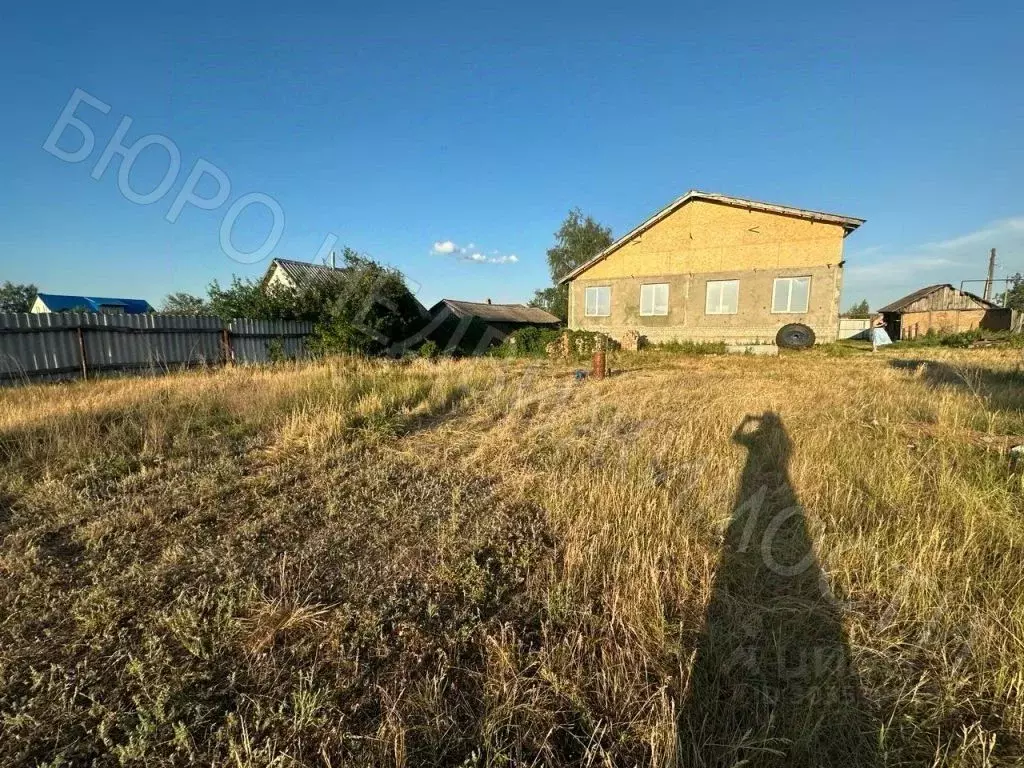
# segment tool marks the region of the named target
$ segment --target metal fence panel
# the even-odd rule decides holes
[[[263,363],[272,361],[278,355],[289,360],[308,357],[307,339],[313,329],[312,323],[306,322],[271,320],[234,319],[228,325],[235,362],[246,363]]]
[[[239,319],[226,324],[220,318],[148,314],[140,315],[120,315],[96,313],[0,313],[0,382],[82,375],[83,363],[88,372],[131,371],[159,373],[185,366],[213,365],[225,362],[223,335],[227,332],[233,360],[239,363],[259,363],[272,361],[278,357],[299,358],[308,356],[306,339],[312,331],[312,323]]]

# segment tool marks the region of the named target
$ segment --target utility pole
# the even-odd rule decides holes
[[[983,298],[987,301],[991,301],[992,297],[992,291],[996,259],[996,249],[992,247],[990,254],[987,278],[984,289]]]

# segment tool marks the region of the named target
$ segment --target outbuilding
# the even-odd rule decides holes
[[[1011,326],[1012,312],[974,294],[960,290],[949,284],[937,284],[922,288],[879,309],[889,336],[894,340],[913,339],[930,332],[945,334],[962,332],[981,328],[991,330],[1008,330]]]
[[[443,349],[456,350],[466,353],[479,353],[494,345],[502,342],[507,335],[526,327],[556,328],[561,324],[559,318],[542,309],[521,304],[495,304],[488,300],[484,302],[471,302],[445,298],[430,308],[431,328],[428,336]]]

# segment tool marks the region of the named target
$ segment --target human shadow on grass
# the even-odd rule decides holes
[[[950,387],[962,390],[966,394],[982,399],[993,409],[1005,411],[1024,411],[1024,371],[1019,366],[1014,369],[999,369],[976,365],[954,365],[936,360],[894,359],[889,363],[892,368],[905,371],[922,380],[931,388]]]
[[[860,692],[839,605],[824,579],[788,469],[793,446],[777,413],[745,418],[732,438],[749,451],[732,516],[727,528],[680,721],[681,763],[693,766],[881,766],[877,729]]]

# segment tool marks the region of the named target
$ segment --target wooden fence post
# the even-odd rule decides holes
[[[221,341],[223,356],[224,366],[232,364],[232,353],[229,329],[226,327],[221,330]]]
[[[88,367],[86,349],[84,342],[84,332],[82,326],[78,324],[77,331],[77,335],[80,354],[81,369],[83,380],[88,380]]]

